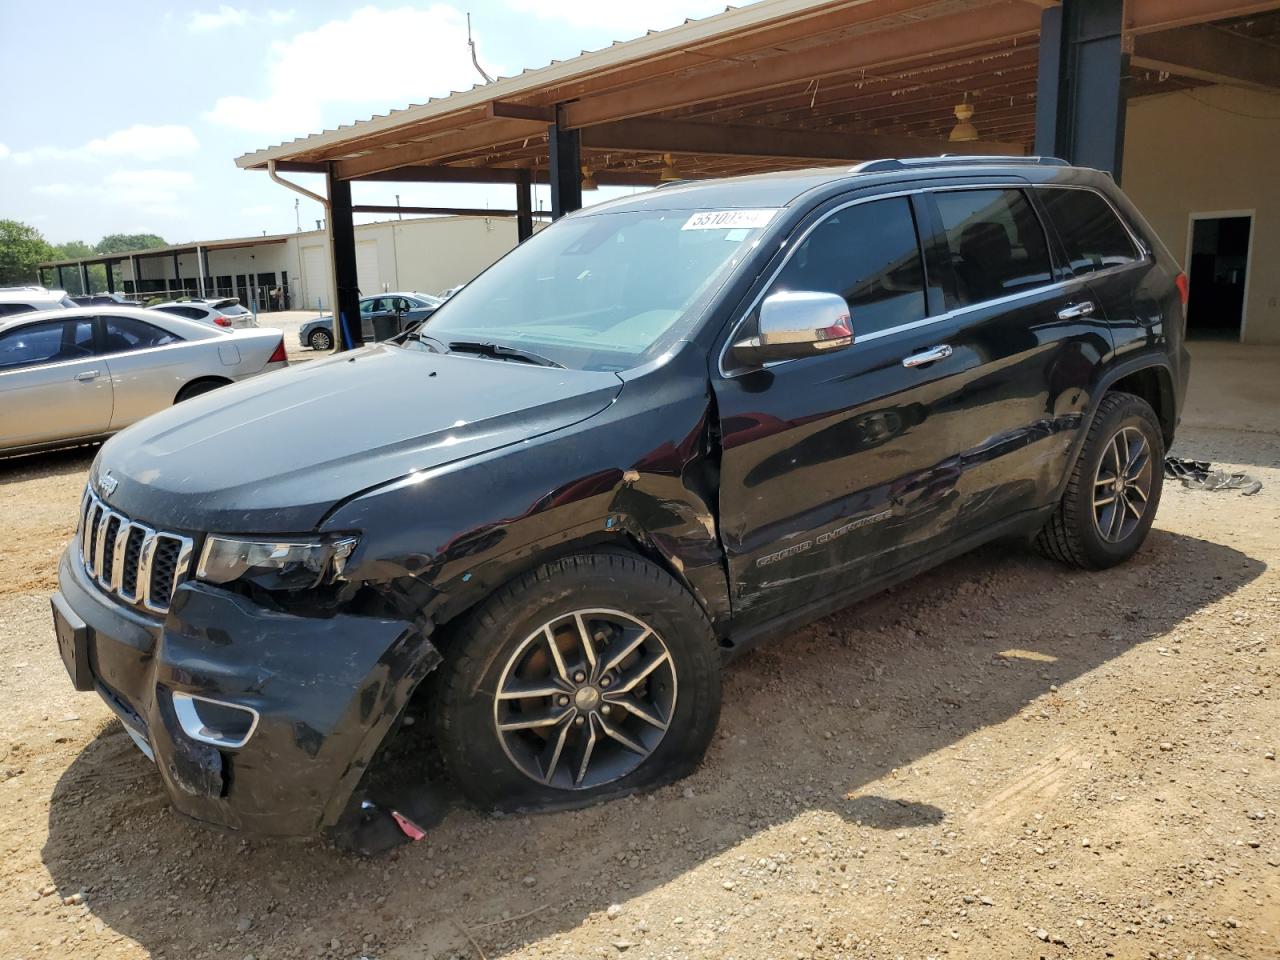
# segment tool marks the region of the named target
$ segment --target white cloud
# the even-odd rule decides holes
[[[217,10],[212,12],[196,11],[189,16],[187,30],[194,33],[207,32],[229,27],[238,27],[253,23],[265,23],[278,26],[288,22],[294,17],[296,11],[271,9],[261,16],[243,8],[236,8],[224,4],[218,6]]]
[[[67,198],[79,198],[106,204],[140,207],[148,212],[170,211],[182,192],[194,186],[195,177],[186,171],[166,170],[116,170],[104,176],[100,182],[55,182],[36,185],[31,188],[31,193],[44,196]]]
[[[194,185],[195,177],[187,171],[163,170],[119,170],[107,175],[103,182],[111,186],[135,189],[139,188],[173,190],[182,189]]]
[[[266,94],[259,97],[233,95],[218,98],[207,118],[222,125],[282,139],[316,132],[324,125],[325,107],[337,105],[383,111],[388,107],[419,103],[459,88],[469,89],[479,78],[470,60],[464,15],[451,5],[437,4],[425,9],[401,8],[382,10],[372,7],[359,8],[346,19],[336,20],[271,45]],[[335,69],[333,65],[348,59],[352,51],[384,51],[385,56],[374,56],[375,64],[352,70]]]
[[[215,12],[193,12],[188,21],[188,31],[193,32],[202,32],[215,30],[230,26],[241,26],[248,22],[250,14],[247,10],[234,8],[226,5],[220,5]]]
[[[601,28],[610,31],[612,39],[625,40],[641,36],[648,30],[663,29],[678,25],[688,18],[701,18],[725,12],[726,0],[646,0],[642,3],[626,3],[612,0],[507,0],[507,6],[518,14],[532,14],[542,19],[570,22],[579,27]],[[752,0],[739,0],[734,6],[744,6]]]
[[[199,143],[190,127],[179,125],[156,125],[137,124],[101,138],[96,138],[78,147],[39,146],[29,150],[12,152],[11,157],[16,164],[28,164],[48,160],[97,160],[105,158],[124,158],[146,162],[188,155],[199,150]]]

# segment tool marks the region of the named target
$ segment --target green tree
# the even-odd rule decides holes
[[[54,245],[54,259],[75,259],[91,257],[96,253],[94,247],[82,241],[76,240]]]
[[[52,259],[54,251],[37,229],[15,220],[0,219],[0,285],[18,285],[38,282],[36,264]]]
[[[94,249],[99,254],[121,253],[134,250],[149,249],[166,246],[167,242],[160,236],[153,234],[111,234],[103,237]]]

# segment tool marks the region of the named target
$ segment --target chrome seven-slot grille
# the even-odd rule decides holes
[[[101,588],[128,604],[159,614],[167,613],[174,589],[188,576],[192,558],[193,540],[188,537],[153,529],[111,509],[87,487],[84,497],[80,520],[80,551],[85,570]]]

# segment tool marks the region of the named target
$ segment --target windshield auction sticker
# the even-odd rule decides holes
[[[777,210],[767,209],[742,210],[706,211],[695,213],[683,224],[681,230],[711,230],[754,229],[767,225],[775,214]]]

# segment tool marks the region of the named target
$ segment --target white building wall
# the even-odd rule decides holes
[[[1253,232],[1244,309],[1243,341],[1251,343],[1280,343],[1280,199],[1280,95],[1216,85],[1182,93],[1136,99],[1128,103],[1122,185],[1179,263],[1186,261],[1190,214],[1253,210]]]
[[[357,225],[355,229],[359,278],[362,296],[390,290],[412,290],[434,294],[467,282],[516,245],[517,229],[514,218],[424,217]],[[328,237],[325,231],[308,231],[269,244],[207,250],[208,274],[217,283],[219,278],[230,276],[233,287],[246,275],[275,274],[277,285],[286,273],[292,307],[302,309],[329,308],[332,282]],[[172,254],[162,254],[138,260],[142,281],[175,282]],[[194,280],[200,273],[195,252],[179,256],[179,278]],[[130,259],[124,259],[121,266],[122,279],[133,281]]]
[[[468,281],[516,245],[517,227],[514,218],[426,217],[357,225],[355,229],[361,294],[365,296],[391,290],[416,291],[435,294]],[[296,265],[288,267],[293,295],[311,309],[319,302],[328,310],[331,293],[331,270],[327,235],[322,230],[299,234],[290,250]],[[296,274],[301,283],[292,284]]]

